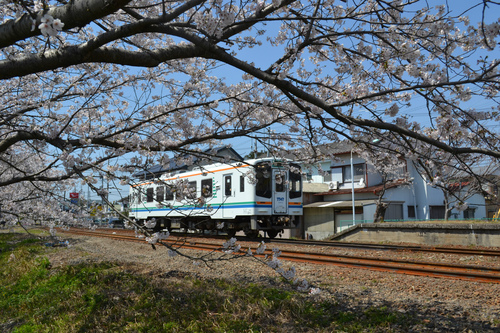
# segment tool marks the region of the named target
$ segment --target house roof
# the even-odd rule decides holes
[[[456,182],[448,184],[448,189],[452,191],[456,191],[471,184],[471,182],[469,181],[463,181],[461,182]]]
[[[347,207],[352,207],[352,201],[350,200],[347,200],[343,201],[326,201],[316,202],[304,205],[303,208],[326,208]],[[374,204],[376,200],[370,199],[366,199],[364,200],[355,200],[354,205],[355,203],[355,207],[360,207],[364,206],[368,204]]]
[[[317,153],[317,157],[323,158],[327,159],[329,156],[350,153],[354,145],[352,142],[346,141],[340,141],[342,142],[337,142],[322,144],[314,147]],[[300,155],[307,150],[303,148],[299,148],[289,152],[285,153],[283,157],[294,160],[297,158],[295,157]],[[264,156],[266,153],[259,153],[259,157]]]
[[[315,193],[328,191],[329,187],[328,184],[324,183],[315,183],[303,182],[303,192],[306,193]]]

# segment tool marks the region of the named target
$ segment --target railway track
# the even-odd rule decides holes
[[[403,252],[443,253],[446,254],[481,256],[500,257],[500,250],[490,249],[485,249],[442,247],[437,247],[414,245],[377,244],[371,243],[342,242],[334,241],[301,240],[299,239],[281,239],[277,238],[273,239],[265,238],[260,238],[250,239],[247,237],[237,237],[238,241],[263,241],[269,243],[283,244],[295,246],[305,245],[306,246],[316,246],[340,248],[353,249],[390,251]],[[190,237],[226,240],[228,236],[224,235],[215,236],[213,235],[206,235],[183,233],[175,233],[180,237],[190,238]],[[111,229],[116,232],[123,232],[131,234],[131,230],[117,229]]]
[[[500,283],[500,269],[480,266],[405,260],[388,258],[376,258],[347,255],[329,254],[312,251],[301,251],[281,250],[280,259],[289,261],[312,264],[333,265],[337,266],[372,270],[377,271],[411,275],[464,280],[487,283]],[[97,237],[103,237],[126,241],[131,241],[145,243],[144,238],[138,238],[124,230],[118,231],[93,231],[79,230],[71,229],[73,230],[61,232]],[[222,251],[221,245],[206,241],[184,239],[182,242],[182,248],[206,251]],[[179,246],[179,238],[172,238],[162,242],[172,245]],[[256,257],[263,257],[272,253],[269,249],[264,254]],[[484,255],[482,251],[476,252],[473,251],[466,254],[475,254]],[[320,242],[322,246],[325,246],[324,242]],[[463,252],[451,252],[461,254]],[[402,246],[396,249],[401,250]],[[294,245],[300,245],[295,242]],[[311,245],[308,241],[306,244]]]
[[[436,247],[413,245],[400,245],[384,244],[340,242],[334,241],[322,241],[300,240],[275,239],[271,242],[280,244],[301,245],[310,245],[357,249],[370,250],[385,250],[390,251],[413,252],[441,253],[463,255],[470,255],[489,256],[500,257],[500,251],[492,249],[469,249],[445,247]]]

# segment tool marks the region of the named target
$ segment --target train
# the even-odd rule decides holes
[[[293,229],[299,226],[303,210],[302,178],[300,166],[287,160],[271,158],[260,158],[231,163],[218,163],[196,167],[191,170],[172,174],[166,173],[153,179],[136,182],[130,186],[130,217],[140,224],[154,224],[155,230],[160,230],[209,233],[220,232],[233,236],[241,230],[247,237],[257,237],[262,230],[270,238],[274,238],[286,229]]]

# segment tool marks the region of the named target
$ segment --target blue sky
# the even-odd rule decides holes
[[[282,48],[272,48],[268,46],[246,50],[242,53],[238,55],[245,60],[254,62],[260,68],[265,69],[282,54]],[[427,113],[423,104],[419,103],[412,103],[412,106],[402,111],[412,116],[414,121],[420,122],[424,124],[428,123]],[[249,153],[252,149],[254,144],[251,139],[246,138],[231,139],[232,147],[243,156]],[[224,75],[229,82],[240,82],[242,73],[234,69],[227,66],[222,66],[218,74]],[[471,1],[457,0],[453,0],[448,2],[453,13],[457,15],[462,13],[471,5]],[[120,186],[120,190],[111,190],[110,195],[110,200],[116,200],[120,198],[120,191],[122,196],[128,195],[128,187]],[[482,12],[482,7],[478,7],[468,14],[471,18],[471,23],[475,25],[481,18]],[[493,103],[476,99],[469,104],[480,110],[489,108]],[[486,11],[487,20],[496,19],[498,15],[497,7]],[[82,186],[80,190],[77,186],[77,192],[83,192],[84,196],[87,196],[86,186]],[[122,157],[118,161],[125,162],[126,157]],[[499,124],[491,124],[492,127],[498,128]],[[97,196],[91,194],[91,199],[97,199]],[[433,1],[429,4],[434,5],[439,1]],[[266,40],[263,35],[262,40]],[[271,27],[270,23],[267,27]]]

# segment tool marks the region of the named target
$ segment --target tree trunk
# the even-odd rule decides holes
[[[378,202],[376,208],[376,210],[374,216],[374,223],[376,223],[383,222],[384,220],[385,212],[388,207],[389,204],[387,203],[382,202]]]
[[[448,221],[448,219],[451,213],[451,208],[449,206],[449,200],[448,193],[445,191],[443,191],[444,197],[444,204],[445,210],[444,217],[444,221]]]

